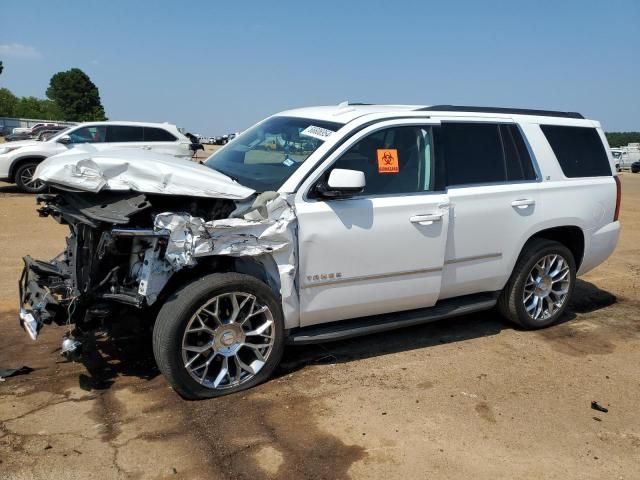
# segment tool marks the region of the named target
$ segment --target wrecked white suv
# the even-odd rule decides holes
[[[175,390],[187,398],[213,397],[253,386],[269,377],[280,360],[285,343],[301,344],[349,338],[497,307],[506,318],[525,328],[541,328],[556,322],[568,304],[578,275],[585,273],[604,261],[614,251],[619,231],[620,184],[613,172],[611,155],[599,124],[574,113],[451,106],[425,107],[345,104],[280,112],[249,129],[203,164],[175,162],[149,152],[70,152],[42,162],[35,175],[59,192],[39,196],[40,214],[69,225],[70,232],[64,252],[49,262],[26,257],[21,284],[21,323],[34,339],[44,323],[74,324],[73,338],[65,338],[64,350],[73,350],[91,331],[130,321],[133,314],[153,321],[153,350],[158,366]]]

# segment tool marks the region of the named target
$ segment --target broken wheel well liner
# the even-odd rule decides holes
[[[280,282],[276,263],[271,256],[253,257],[236,257],[220,255],[214,255],[198,258],[197,264],[191,267],[186,267],[174,272],[155,302],[148,309],[158,308],[178,289],[187,283],[215,272],[226,273],[231,272],[247,274],[261,281],[272,290],[277,299],[281,299]]]

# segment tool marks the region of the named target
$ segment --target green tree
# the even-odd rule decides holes
[[[88,76],[81,70],[77,68],[73,68],[67,71],[54,74],[50,81],[50,84],[46,92],[47,97],[56,103],[60,110],[65,120],[82,122],[83,121],[89,121],[106,120],[104,109],[101,103],[98,89]]]
[[[612,147],[619,147],[628,145],[629,143],[640,142],[640,132],[606,132],[605,134],[611,148]]]
[[[53,101],[30,96],[32,97],[23,97],[18,100],[15,110],[15,116],[25,118],[32,118],[50,120],[58,120],[63,118],[63,115],[58,106]]]
[[[19,99],[9,90],[5,88],[0,88],[0,117],[11,117],[15,116],[16,109]]]

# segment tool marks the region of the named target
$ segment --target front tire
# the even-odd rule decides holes
[[[34,179],[33,176],[38,165],[38,162],[26,162],[18,166],[15,175],[15,182],[19,189],[20,190],[27,193],[41,193],[46,189],[46,185],[42,181]]]
[[[177,393],[187,399],[199,399],[217,397],[252,387],[268,379],[280,361],[284,348],[284,322],[280,304],[269,287],[252,276],[234,273],[214,273],[185,285],[169,298],[160,310],[154,327],[153,340],[154,357],[160,370]]]
[[[576,269],[575,260],[570,250],[559,242],[538,238],[534,238],[526,244],[515,266],[511,276],[498,300],[498,309],[505,318],[527,329],[540,329],[551,325],[556,322],[563,313],[571,297],[576,280]]]

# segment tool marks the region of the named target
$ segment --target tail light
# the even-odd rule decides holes
[[[614,216],[614,221],[618,221],[621,204],[621,184],[619,176],[615,175],[614,177],[616,185],[616,204]]]

